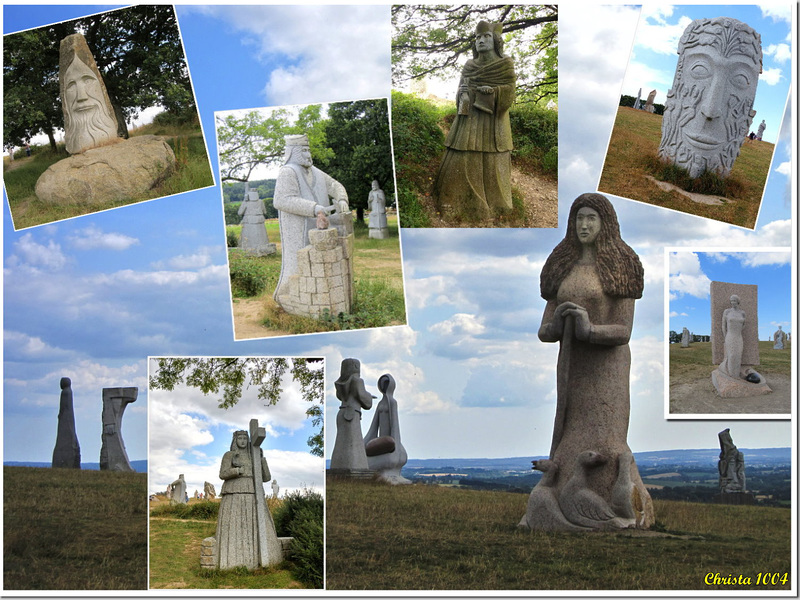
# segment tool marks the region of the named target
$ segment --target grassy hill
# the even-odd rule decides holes
[[[790,589],[791,582],[757,586],[758,573],[791,573],[791,513],[784,509],[655,501],[656,526],[649,532],[589,533],[585,534],[530,532],[515,528],[526,509],[527,495],[418,485],[392,487],[372,482],[329,480],[327,484],[327,590],[623,590]],[[741,575],[752,578],[750,585],[705,585],[707,574],[724,577]]]
[[[4,562],[4,590],[147,590],[147,474],[63,469],[47,469],[5,466],[3,470]]]

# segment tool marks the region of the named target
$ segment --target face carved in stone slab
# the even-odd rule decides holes
[[[105,105],[102,84],[92,70],[76,55],[66,71],[64,78],[64,96],[63,100],[67,118],[65,122],[65,140],[68,153],[75,154],[100,145],[106,141],[117,137],[116,121],[110,116]]]
[[[589,245],[593,245],[600,231],[602,222],[597,211],[589,207],[581,207],[576,214],[576,230],[578,239],[582,244]]]
[[[747,25],[733,19],[723,17],[694,21],[684,32],[678,48],[679,59],[673,86],[668,93],[662,127],[662,136],[659,152],[660,157],[687,169],[693,178],[708,170],[725,177],[729,174],[752,121],[752,110],[762,59],[760,36]]]

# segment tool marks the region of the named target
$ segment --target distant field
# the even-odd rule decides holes
[[[525,512],[528,495],[416,485],[391,487],[374,482],[327,481],[327,589],[334,590],[731,590],[761,589],[767,591],[791,588],[789,576],[784,584],[755,585],[758,573],[791,573],[791,512],[784,509],[654,501],[656,520],[653,534],[609,533],[565,534],[521,531],[515,527]],[[718,573],[723,577],[743,575],[752,579],[749,585],[713,585],[713,575]],[[712,585],[704,583],[710,573]]]
[[[661,116],[628,107],[619,107],[598,188],[601,193],[608,193],[671,209],[752,229],[755,225],[775,145],[768,142],[745,142],[729,177],[736,194],[727,196],[727,201],[720,205],[702,204],[691,200],[674,191],[663,191],[646,177],[652,171],[651,164],[657,153],[661,138]]]
[[[147,590],[147,475],[142,473],[18,467],[3,467],[4,563],[4,590]]]

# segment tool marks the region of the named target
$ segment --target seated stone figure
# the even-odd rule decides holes
[[[394,378],[389,374],[383,374],[378,381],[378,387],[383,396],[378,405],[370,428],[364,438],[365,449],[370,470],[376,472],[379,479],[392,484],[408,484],[412,482],[401,475],[401,470],[407,461],[407,454],[401,442],[398,414],[397,403],[393,395],[396,385]]]

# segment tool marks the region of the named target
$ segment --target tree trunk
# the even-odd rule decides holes
[[[357,215],[357,219],[358,221],[363,223],[364,221],[364,208],[362,207],[357,207],[356,211]]]
[[[53,129],[54,128],[50,128],[47,133],[50,145],[51,148],[53,152],[57,152],[57,147]]]

